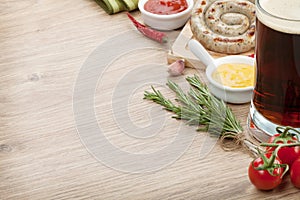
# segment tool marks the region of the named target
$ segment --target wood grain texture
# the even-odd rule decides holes
[[[85,148],[78,134],[74,118],[73,103],[73,90],[80,69],[91,53],[100,45],[121,31],[132,30],[133,26],[129,23],[125,14],[107,15],[93,0],[67,0],[63,1],[43,0],[2,0],[0,4],[0,110],[0,199],[200,199],[280,199],[299,199],[299,191],[292,186],[287,177],[280,187],[270,192],[262,192],[255,189],[247,179],[247,167],[252,158],[241,151],[225,152],[216,144],[205,158],[200,157],[200,150],[207,138],[206,133],[197,133],[190,146],[178,159],[161,169],[153,172],[139,174],[122,172],[107,166],[99,161]],[[95,93],[95,113],[98,122],[103,129],[107,138],[114,144],[125,151],[136,153],[150,153],[169,145],[176,135],[177,129],[181,122],[171,119],[171,115],[152,103],[143,100],[143,90],[150,88],[149,82],[137,88],[129,99],[125,96],[118,101],[128,100],[127,109],[133,123],[138,127],[146,126],[157,117],[162,116],[165,121],[162,127],[151,138],[143,140],[124,135],[119,124],[114,121],[118,113],[113,110],[112,97],[119,79],[146,64],[153,66],[153,70],[140,75],[146,78],[156,72],[166,73],[166,51],[156,48],[131,51],[111,63]],[[249,104],[231,107],[245,127]],[[183,135],[195,134],[195,127],[182,126]],[[188,69],[184,75],[199,73],[203,78],[203,69],[195,71]],[[164,87],[160,86],[163,92],[171,98],[172,94]],[[160,76],[163,82],[169,77]],[[132,13],[139,18],[139,12]],[[123,163],[130,166],[136,163]],[[177,81],[183,81],[181,76]],[[117,45],[110,48],[119,48]],[[89,124],[88,120],[83,124]]]

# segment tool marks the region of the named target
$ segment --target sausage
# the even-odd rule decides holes
[[[230,54],[236,54],[246,52],[252,49],[255,45],[255,5],[251,2],[247,0],[217,0],[211,3],[206,0],[198,0],[193,9],[190,22],[193,35],[205,48],[216,52]]]

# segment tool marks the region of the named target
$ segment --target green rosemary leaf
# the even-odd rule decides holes
[[[176,83],[169,80],[167,84],[170,89],[176,94],[176,100],[179,105],[175,105],[171,100],[167,99],[157,90],[152,86],[152,92],[145,91],[144,98],[152,101],[163,106],[167,110],[175,114],[174,118],[182,120],[185,120],[187,124],[192,125],[198,126],[198,131],[208,131],[213,135],[220,136],[225,133],[229,132],[238,134],[243,131],[242,127],[239,122],[234,115],[232,111],[223,101],[218,99],[211,94],[208,89],[206,85],[201,82],[200,78],[196,74],[192,77],[187,77],[186,80],[191,86],[190,90],[186,94]]]

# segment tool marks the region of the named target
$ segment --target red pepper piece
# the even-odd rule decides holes
[[[162,43],[164,43],[168,41],[168,38],[166,34],[162,32],[154,30],[138,22],[132,15],[127,12],[127,15],[129,18],[133,23],[138,30],[144,35],[149,38],[159,42]]]

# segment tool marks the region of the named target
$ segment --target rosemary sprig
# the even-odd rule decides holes
[[[234,137],[241,133],[242,133],[243,129],[241,125],[234,115],[232,111],[223,101],[218,99],[211,94],[208,90],[207,86],[202,83],[197,75],[192,76],[194,77],[187,77],[186,79],[188,83],[192,86],[188,92],[184,93],[182,89],[175,83],[171,81],[168,81],[167,86],[177,95],[175,100],[179,103],[176,106],[171,100],[167,99],[163,96],[159,90],[156,90],[152,85],[152,92],[145,91],[144,95],[144,99],[151,100],[159,104],[169,111],[174,113],[174,118],[184,120],[190,125],[194,125],[199,126],[197,130],[202,131],[207,131],[217,136],[222,136],[226,135]]]

